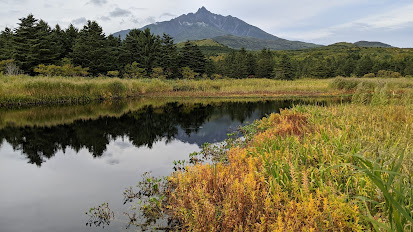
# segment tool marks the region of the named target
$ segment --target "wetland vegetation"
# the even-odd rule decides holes
[[[349,231],[411,231],[413,224],[412,204],[413,196],[413,152],[412,148],[413,134],[413,95],[411,90],[403,92],[389,91],[387,86],[375,87],[373,91],[366,91],[360,83],[352,98],[352,102],[328,106],[300,105],[270,115],[243,128],[244,140],[229,140],[223,145],[205,146],[200,153],[191,155],[191,164],[178,163],[179,168],[165,180],[163,192],[156,191],[151,200],[140,205],[144,213],[151,210],[164,213],[176,220],[170,225],[175,229],[186,231]],[[209,155],[210,161],[204,162],[205,155]]]

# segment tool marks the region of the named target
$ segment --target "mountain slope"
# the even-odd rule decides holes
[[[236,48],[240,48],[237,44],[242,44],[246,49],[255,50],[259,50],[263,48],[268,48],[280,50],[283,49],[297,49],[313,47],[317,47],[317,45],[301,42],[284,40],[268,33],[255,26],[253,26],[233,16],[224,16],[212,13],[202,6],[196,13],[191,13],[182,15],[169,21],[160,22],[148,25],[141,29],[150,28],[152,33],[159,35],[165,33],[171,35],[177,43],[182,41],[207,39],[214,38],[218,38],[219,42],[230,47]],[[125,30],[113,34],[115,36],[120,36],[124,38],[130,30]],[[268,41],[277,41],[273,43]]]
[[[363,41],[357,41],[359,42],[355,42],[354,45],[356,45],[360,47],[392,47],[391,45],[380,42]]]
[[[297,41],[291,41],[284,39],[279,38],[270,40],[268,39],[262,39],[250,37],[239,37],[231,35],[227,35],[223,36],[218,36],[211,39],[219,43],[235,49],[239,49],[243,47],[249,50],[260,50],[266,48],[273,50],[285,50],[304,49],[309,48],[322,47],[319,45]]]

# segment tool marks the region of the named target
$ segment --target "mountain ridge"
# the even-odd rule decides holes
[[[224,16],[210,12],[204,7],[200,7],[196,13],[190,13],[181,15],[168,21],[159,22],[147,25],[140,29],[149,28],[153,34],[159,35],[168,34],[173,37],[176,43],[191,40],[214,39],[215,38],[220,39],[220,43],[233,48],[240,48],[237,44],[242,44],[246,49],[253,50],[259,50],[265,48],[269,48],[274,50],[297,49],[317,47],[322,46],[298,41],[291,41],[283,39],[266,32],[261,29],[246,22],[236,17],[230,15]],[[124,38],[130,30],[125,30],[112,34]],[[228,44],[224,44],[227,40]]]

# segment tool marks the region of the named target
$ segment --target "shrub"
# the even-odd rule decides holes
[[[224,77],[222,75],[218,74],[212,74],[211,77],[211,79],[221,79]]]
[[[65,64],[61,66],[55,65],[47,65],[41,64],[37,66],[34,70],[34,72],[41,74],[39,75],[50,76],[84,76],[88,75],[88,68],[83,68],[80,66],[76,66],[76,67],[69,63],[70,64]]]
[[[119,71],[108,71],[107,74],[107,76],[114,77],[118,77],[119,75]]]
[[[165,79],[165,74],[164,76],[163,68],[159,67],[155,67],[157,68],[153,68],[152,71],[151,78],[156,78]]]
[[[143,78],[145,75],[145,70],[144,68],[140,68],[140,65],[136,62],[131,63],[133,64],[129,64],[125,66],[124,71],[124,77],[129,78]]]
[[[4,72],[6,68],[7,65],[14,63],[14,60],[12,59],[8,59],[10,60],[1,60],[0,63],[0,72]]]
[[[367,73],[369,74],[366,74],[362,77],[365,78],[372,78],[376,77],[374,73]]]
[[[391,71],[387,70],[381,70],[379,71],[378,72],[376,76],[378,77],[385,78],[387,77],[388,78],[399,78],[403,76],[398,72]]]
[[[182,70],[182,75],[184,79],[194,79],[194,77],[199,75],[199,74],[195,72],[191,69],[188,67],[183,67]]]

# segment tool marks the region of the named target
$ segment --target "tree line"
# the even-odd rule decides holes
[[[149,77],[156,78],[205,78],[209,77],[252,78],[270,78],[290,80],[306,77],[321,78],[340,76],[376,77],[385,76],[395,77],[413,75],[413,51],[409,49],[387,48],[364,48],[342,44],[331,45],[322,48],[288,51],[271,51],[267,49],[258,52],[248,51],[244,49],[237,50],[223,49],[223,54],[207,57],[198,46],[188,41],[182,48],[177,48],[172,37],[166,34],[161,37],[151,33],[150,29],[140,30],[133,28],[123,41],[112,35],[106,36],[97,22],[90,21],[80,30],[71,25],[64,31],[58,24],[52,29],[45,21],[36,19],[32,14],[20,19],[18,27],[14,29],[6,28],[0,34],[0,70],[11,74],[21,72],[31,75],[69,76],[90,75],[94,76],[101,75],[131,78]]]
[[[163,37],[152,34],[149,29],[141,30],[135,29],[130,32],[123,41],[111,35],[105,36],[102,29],[96,21],[90,21],[80,30],[71,25],[64,31],[58,24],[52,29],[45,21],[36,19],[32,14],[25,18],[21,18],[17,28],[13,30],[7,28],[0,33],[0,60],[4,66],[13,62],[23,72],[30,75],[41,74],[67,74],[72,69],[79,70],[72,74],[94,75],[106,75],[132,77],[157,77],[164,76],[168,78],[176,78],[182,76],[182,73],[193,76],[212,72],[210,62],[202,53],[198,47],[188,42],[179,52],[172,37],[164,33]]]

